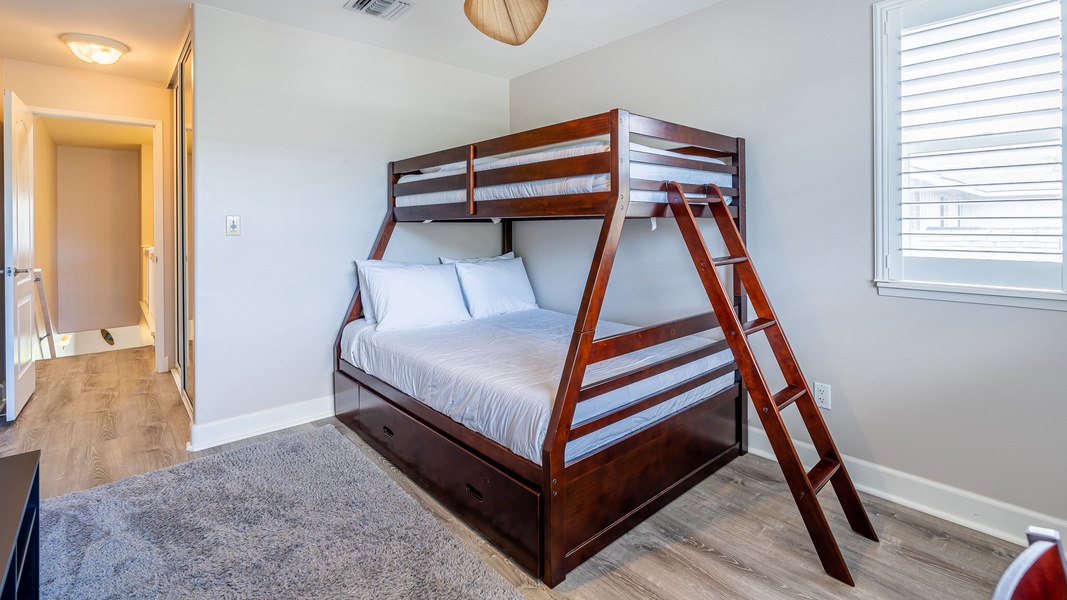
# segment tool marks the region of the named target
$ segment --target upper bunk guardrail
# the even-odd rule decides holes
[[[677,167],[686,169],[716,172],[736,175],[738,168],[732,165],[682,158],[663,154],[631,150],[629,155],[631,162]],[[679,153],[679,149],[672,149],[669,151]]]
[[[697,147],[690,150],[691,153],[706,156],[722,158],[737,154],[739,146],[738,139],[723,135],[631,113],[629,117],[629,127],[631,135],[639,135],[687,145]]]
[[[569,121],[471,144],[393,162],[393,172],[399,174],[415,172],[424,169],[439,167],[443,165],[464,162],[468,159],[469,147],[475,146],[475,159],[524,151],[581,139],[610,134],[610,112]]]
[[[611,139],[613,114],[627,115],[630,136],[642,136],[680,145],[669,148],[672,153],[694,156],[688,158],[638,150],[621,143],[617,154],[631,163],[640,163],[732,175],[736,180],[743,169],[738,160],[742,144],[739,139],[621,111],[605,113],[402,160],[391,163],[390,204],[399,220],[567,217],[592,217],[604,214],[614,202],[610,192],[604,192],[474,201],[474,190],[491,186],[601,174],[613,174],[612,152],[600,152],[505,167],[478,169],[476,160],[540,149],[550,146],[601,137]],[[425,205],[396,207],[395,198],[437,192],[460,192],[465,194],[465,210]],[[445,165],[466,166],[466,172],[398,184],[399,176]],[[627,217],[672,216],[664,208],[635,202],[627,212]],[[626,182],[632,190],[664,192],[665,182],[631,178]],[[687,183],[683,191],[691,195],[701,195],[703,185]],[[738,187],[723,188],[724,195],[736,197],[742,192]],[[697,158],[731,158],[731,164],[719,164]],[[695,216],[703,217],[707,211],[696,209]]]

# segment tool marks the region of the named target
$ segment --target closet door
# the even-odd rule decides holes
[[[175,89],[177,142],[176,157],[176,174],[177,188],[176,203],[177,317],[177,339],[176,358],[183,390],[191,405],[195,408],[194,379],[195,375],[194,316],[194,224],[193,215],[194,205],[193,136],[194,132],[193,109],[193,78],[194,74],[192,45],[190,40],[183,52],[178,71]]]

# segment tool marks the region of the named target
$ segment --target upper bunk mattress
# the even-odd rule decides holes
[[[500,185],[476,187],[474,191],[474,201],[480,201],[601,192],[610,191],[610,174],[603,173],[563,178],[531,181]],[[685,184],[712,184],[722,187],[731,187],[733,183],[731,174],[636,162],[630,164],[630,178],[654,181],[674,181]],[[480,159],[474,164],[476,172],[609,151],[611,146],[605,141],[594,141],[500,159]],[[403,207],[466,202],[466,193],[463,189],[446,191],[396,196],[396,206]],[[406,183],[466,173],[465,165],[426,173],[403,175],[397,183]],[[682,154],[632,143],[631,150],[716,164],[726,164],[718,159]],[[666,203],[666,193],[641,190],[631,190],[631,201]]]
[[[381,332],[361,319],[348,324],[343,331],[341,345],[343,359],[462,424],[538,464],[554,400],[574,327],[575,317],[539,308],[447,325]],[[652,408],[567,444],[564,460],[576,459],[733,385],[735,375],[731,372]],[[574,427],[630,402],[730,362],[733,355],[727,350],[578,404],[573,421]],[[588,366],[585,383],[593,383],[711,343],[713,339],[702,336],[691,336]],[[634,328],[600,320],[598,338],[624,332]]]

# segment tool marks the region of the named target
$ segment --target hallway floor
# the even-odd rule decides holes
[[[42,468],[41,495],[46,498],[85,489],[194,458],[185,449],[189,433],[189,418],[170,373],[155,373],[153,367],[154,351],[151,346],[131,349],[37,361],[37,389],[14,423],[0,426],[0,457],[40,448],[42,452]]]

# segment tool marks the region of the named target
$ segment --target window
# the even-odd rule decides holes
[[[881,294],[1027,306],[1067,310],[1063,253],[1062,84],[1063,78],[1062,5],[1060,0],[890,0],[875,4],[876,283]]]

